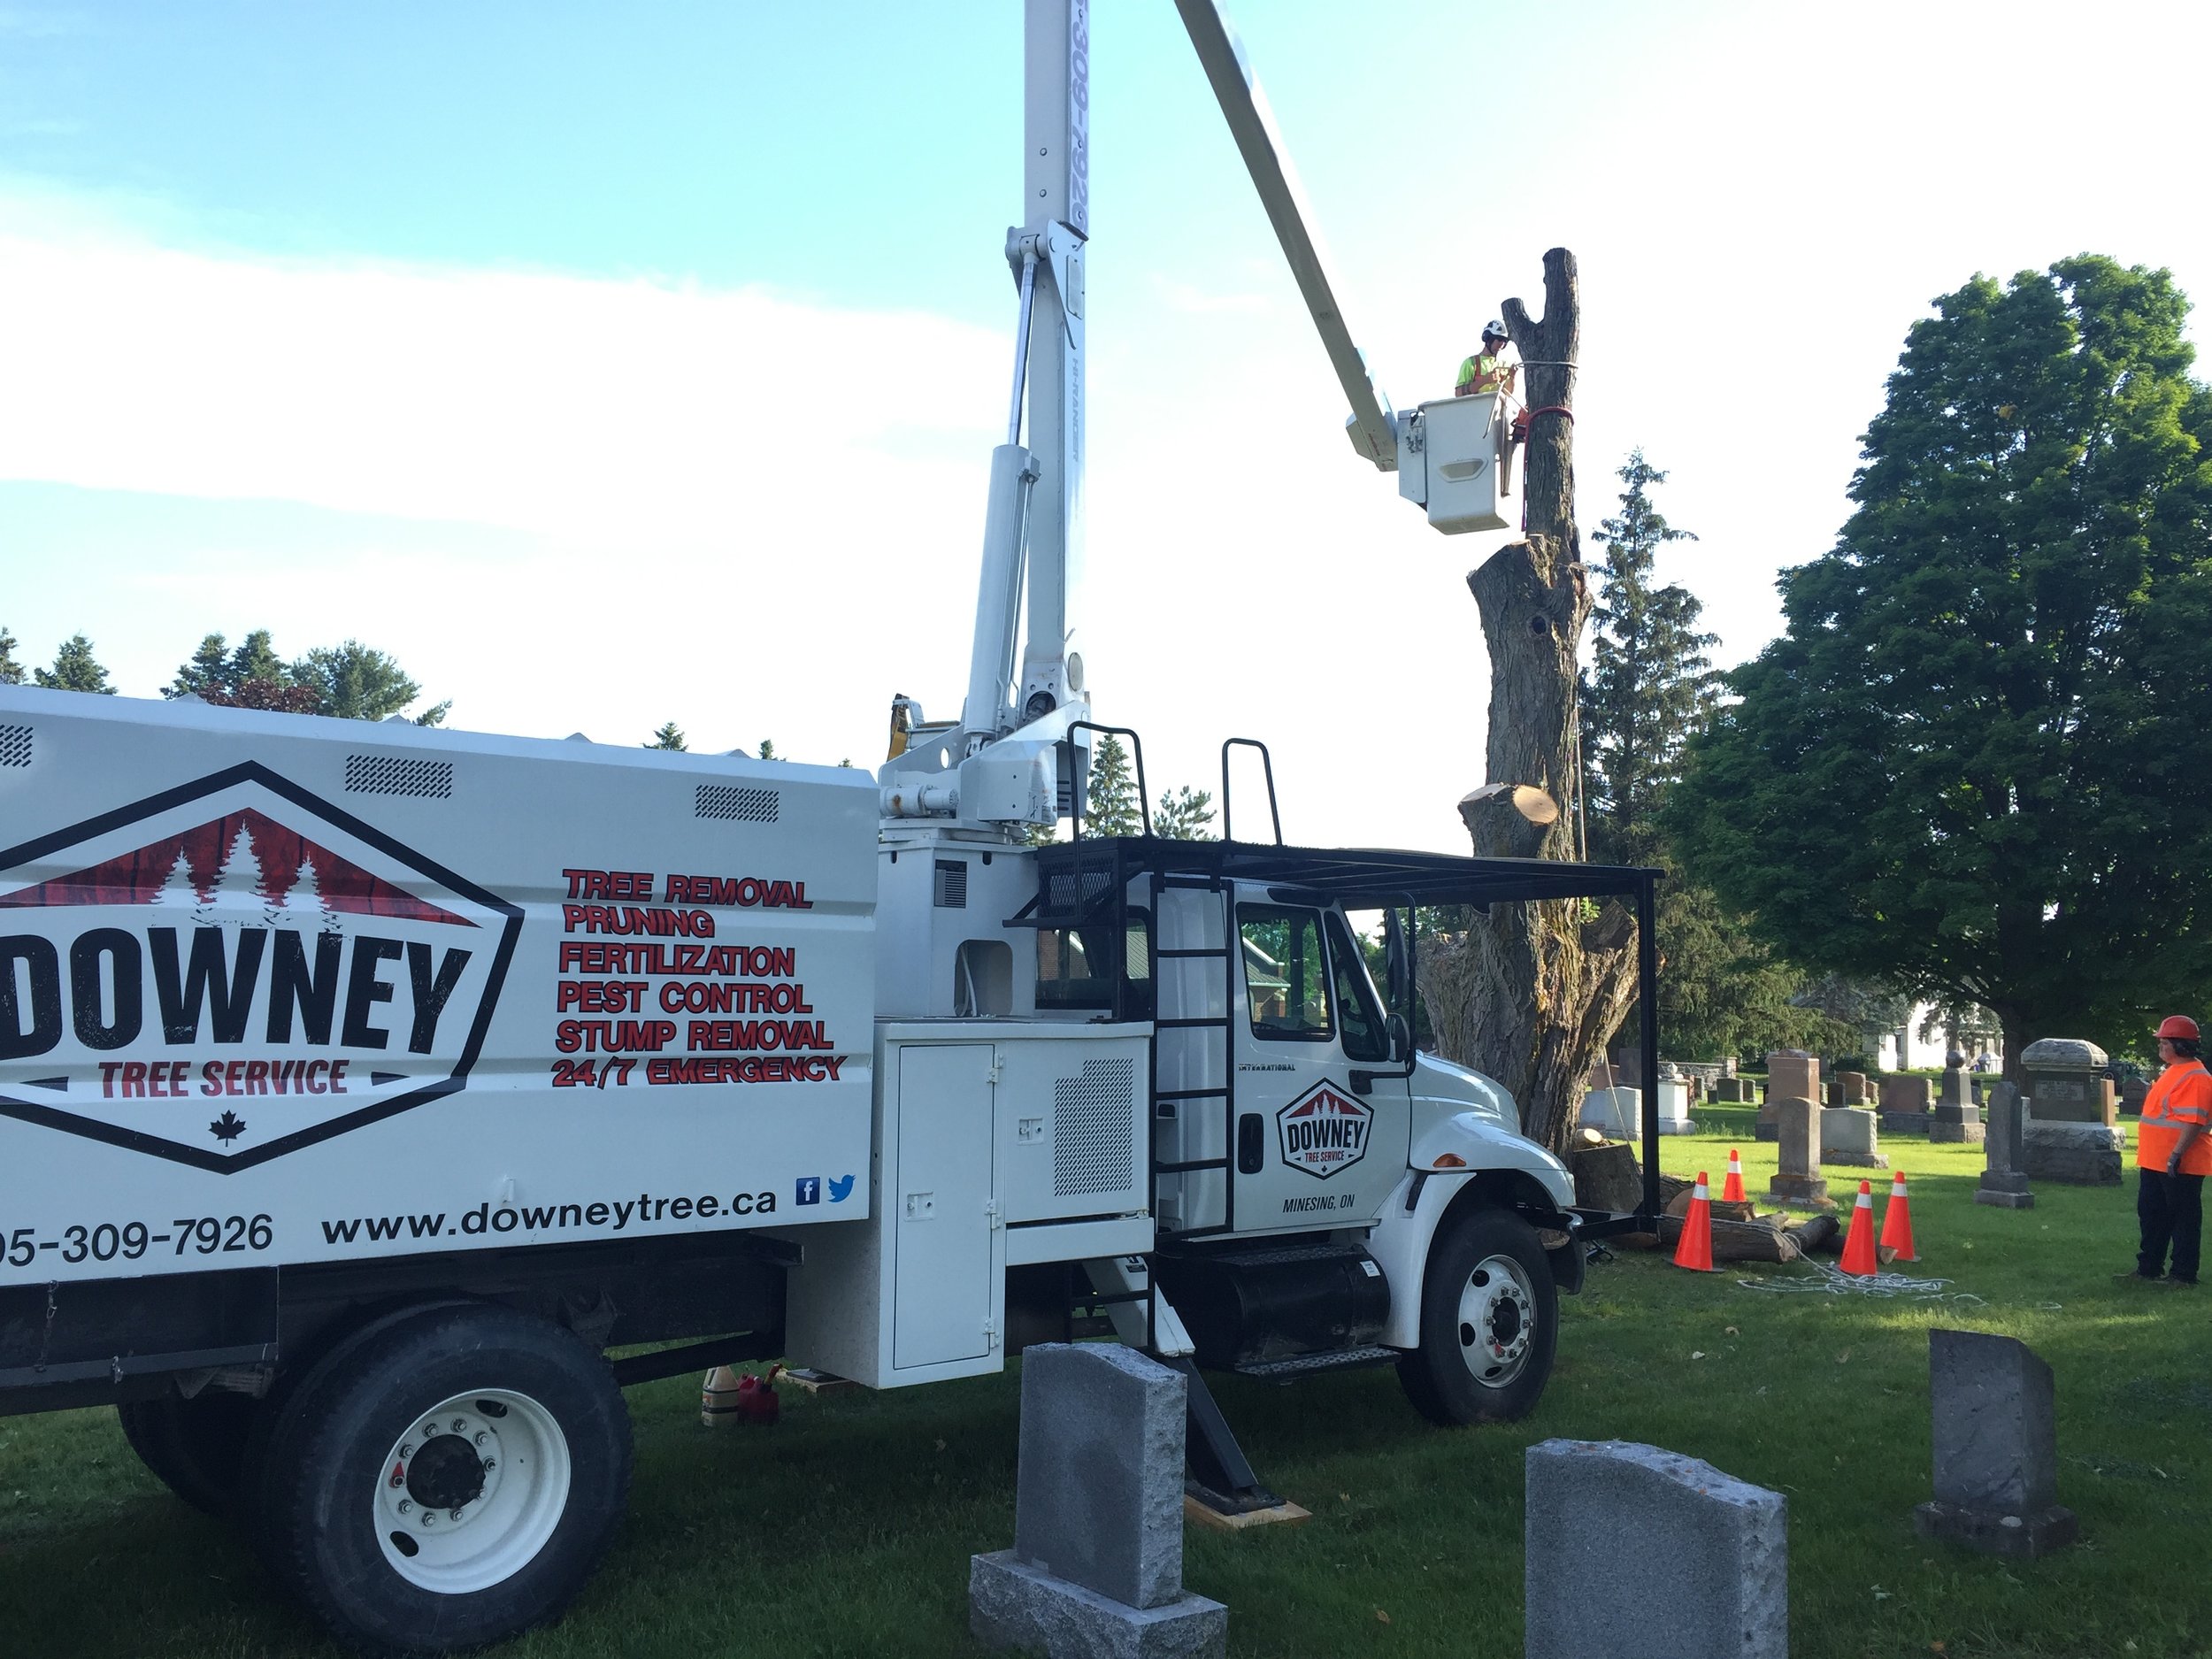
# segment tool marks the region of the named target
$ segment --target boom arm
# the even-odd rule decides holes
[[[1263,90],[1216,0],[1176,0],[1177,6],[1352,410],[1346,429],[1356,449],[1385,472],[1397,469],[1397,430],[1386,402],[1374,384],[1342,315],[1332,274],[1301,185]]]

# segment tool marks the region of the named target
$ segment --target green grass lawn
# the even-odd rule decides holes
[[[1973,1205],[1980,1149],[1898,1140],[1886,1148],[1912,1179],[1923,1277],[1949,1281],[1938,1302],[1787,1294],[1743,1287],[1806,1277],[1804,1268],[1748,1267],[1695,1277],[1652,1255],[1594,1266],[1586,1294],[1567,1303],[1554,1384],[1533,1417],[1512,1427],[1440,1432],[1414,1417],[1388,1371],[1342,1373],[1283,1388],[1217,1379],[1217,1395],[1263,1477],[1314,1511],[1305,1526],[1188,1537],[1187,1583],[1229,1605],[1232,1653],[1516,1655],[1520,1651],[1522,1448],[1548,1436],[1643,1440],[1698,1456],[1790,1498],[1792,1652],[1797,1655],[2186,1655],[2212,1652],[2212,1595],[2204,1563],[2212,1516],[2212,1296],[2112,1282],[2132,1260],[2131,1190],[2045,1187],[2024,1213]],[[702,1429],[695,1384],[678,1379],[631,1391],[639,1456],[629,1517],[606,1564],[565,1622],[501,1650],[512,1655],[965,1655],[966,1558],[1010,1543],[1018,1379],[1011,1375],[881,1396],[790,1397],[774,1430]],[[276,1595],[234,1535],[176,1502],[133,1459],[107,1411],[0,1419],[0,1653],[27,1656],[171,1655],[209,1659],[335,1652]],[[1925,1331],[1943,1324],[2021,1337],[2054,1365],[2060,1408],[2061,1500],[2080,1514],[2082,1541],[2054,1559],[2012,1564],[1917,1540],[1909,1517],[1930,1486]],[[1668,1171],[1722,1172],[1730,1140],[1717,1134],[1668,1141]],[[1737,1129],[1755,1195],[1773,1171],[1772,1151]]]

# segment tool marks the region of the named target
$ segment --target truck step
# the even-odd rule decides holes
[[[1395,1363],[1401,1356],[1400,1350],[1378,1345],[1293,1356],[1275,1361],[1253,1363],[1235,1368],[1238,1375],[1265,1380],[1286,1381],[1323,1371]]]

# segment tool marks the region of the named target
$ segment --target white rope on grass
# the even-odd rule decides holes
[[[1985,1299],[1971,1293],[1949,1290],[1952,1281],[1945,1279],[1925,1279],[1893,1271],[1855,1276],[1824,1263],[1806,1262],[1815,1277],[1797,1276],[1763,1279],[1739,1279],[1738,1287],[1775,1293],[1805,1293],[1866,1295],[1888,1298],[1901,1297],[1915,1301],[1985,1304]]]

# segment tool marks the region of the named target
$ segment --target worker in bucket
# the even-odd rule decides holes
[[[1493,320],[1485,326],[1479,352],[1462,361],[1455,390],[1455,397],[1512,391],[1518,366],[1503,364],[1501,357],[1508,343],[1508,334],[1502,321]]]

